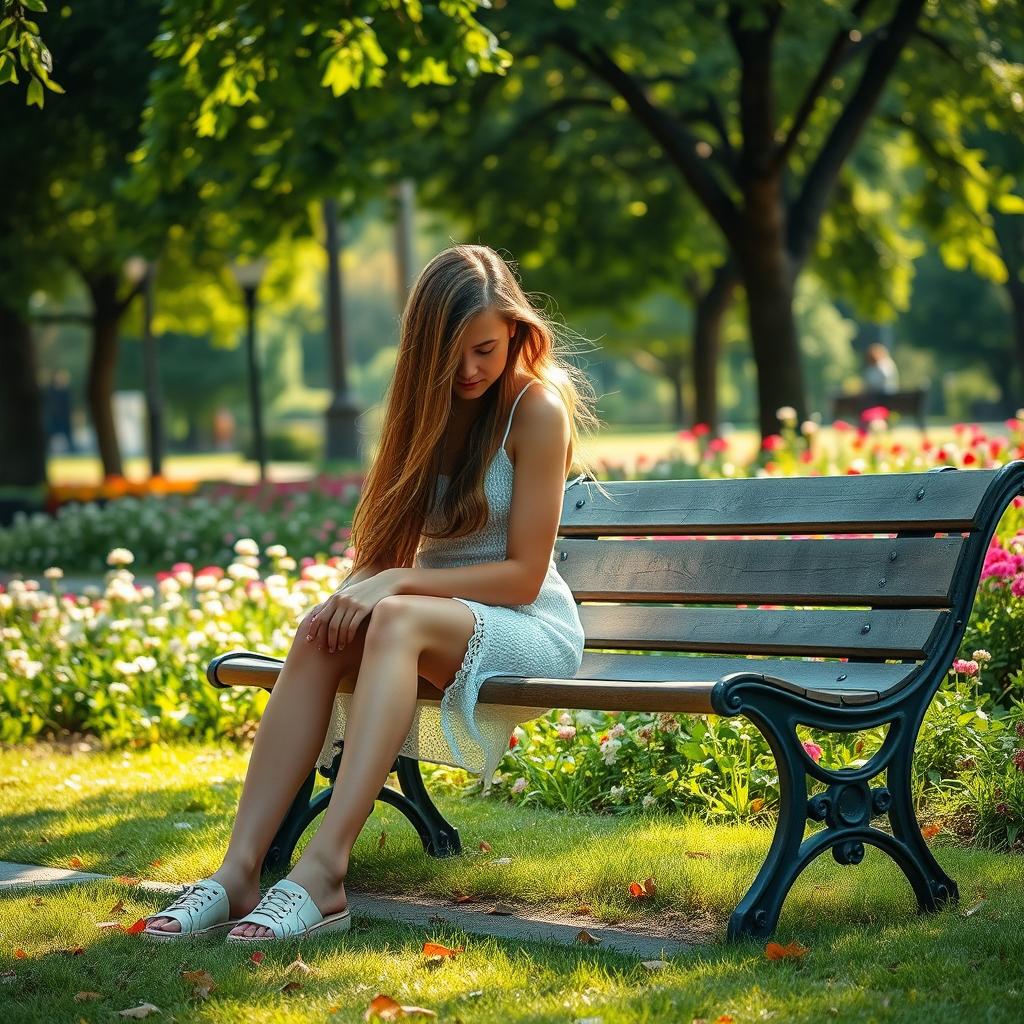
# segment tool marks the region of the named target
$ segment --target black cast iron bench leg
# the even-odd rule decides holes
[[[925,844],[912,806],[910,767],[914,746],[927,703],[916,693],[913,704],[893,702],[875,709],[827,708],[754,680],[737,679],[718,686],[711,699],[718,714],[744,714],[759,728],[771,748],[779,771],[780,814],[769,852],[756,878],[730,918],[727,935],[730,941],[746,937],[767,938],[775,930],[785,897],[804,868],[825,850],[831,849],[835,861],[846,866],[861,863],[867,842],[888,853],[903,871],[914,890],[921,911],[934,911],[958,899],[957,886],[938,864]],[[886,724],[890,727],[882,747],[866,764],[856,769],[827,769],[815,764],[803,749],[795,730],[798,723],[836,732],[851,732]],[[893,834],[872,827],[870,819],[888,813]],[[829,788],[808,799],[808,776],[823,782]],[[824,821],[827,827],[804,839],[806,820]],[[886,786],[871,789],[870,780],[885,770]]]
[[[415,828],[427,853],[437,859],[461,854],[462,848],[458,830],[446,820],[431,799],[423,781],[419,761],[400,755],[391,770],[397,772],[401,793],[385,785],[377,797],[403,813]],[[342,741],[331,766],[324,774],[333,783],[310,800],[316,777],[316,768],[312,770],[300,787],[270,845],[262,866],[262,873],[266,875],[289,869],[294,851],[305,830],[326,808],[332,794],[343,747]]]

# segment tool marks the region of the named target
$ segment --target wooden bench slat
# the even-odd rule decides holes
[[[626,604],[583,604],[578,607],[588,647],[640,650],[683,651],[731,654],[822,655],[832,657],[866,656],[880,659],[921,658],[929,648],[933,638],[945,632],[950,612],[929,610],[761,609],[686,607]]]
[[[816,605],[859,604],[894,607],[947,607],[951,602],[952,583],[966,539],[959,536],[934,538],[856,539],[837,541],[775,539],[745,540],[559,540],[555,547],[555,563],[577,600],[634,602],[648,601],[812,604]]]
[[[711,713],[710,692],[720,678],[738,672],[762,673],[774,685],[818,702],[834,706],[872,703],[906,685],[916,672],[917,664],[897,664],[660,655],[638,655],[585,651],[580,670],[573,680],[501,676],[490,677],[481,688],[479,702],[524,707],[553,707],[610,710],[674,711],[692,713]],[[218,686],[251,685],[272,689],[284,660],[243,652],[230,652],[212,661],[207,671],[210,681]],[[441,701],[441,691],[421,676],[418,681],[418,700]],[[338,690],[353,693],[356,676],[343,677]]]
[[[655,480],[602,482],[612,499],[605,498],[590,480],[574,483],[566,489],[559,532],[565,536],[663,535],[668,534],[884,533],[910,531],[959,532],[970,530],[977,524],[982,499],[997,470],[975,470],[958,472],[714,480]]]

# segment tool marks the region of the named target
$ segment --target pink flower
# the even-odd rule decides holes
[[[699,437],[707,434],[710,432],[710,428],[708,424],[701,422],[694,425],[692,429],[695,436]]]
[[[953,671],[959,674],[964,674],[970,676],[974,676],[978,674],[979,668],[979,662],[972,660],[956,659],[953,664]]]
[[[777,450],[785,445],[784,439],[781,435],[775,434],[769,434],[762,440],[762,450],[769,451],[773,451]]]
[[[573,739],[576,734],[576,726],[569,726],[559,725],[557,728],[558,737],[559,739],[568,741]]]
[[[710,453],[718,453],[726,450],[728,446],[728,442],[725,439],[718,437],[710,439],[706,450]]]
[[[815,762],[819,762],[823,752],[822,748],[817,744],[806,740],[802,745],[807,755]]]
[[[1024,749],[1017,749],[1012,756],[1012,762],[1018,771],[1024,772]]]
[[[511,788],[511,792],[516,794],[520,793],[527,788],[527,780],[523,777],[518,777],[513,784]]]
[[[509,745],[509,749],[514,749],[519,743],[519,739],[516,733],[513,733],[510,737]]]
[[[887,421],[891,412],[885,406],[879,405],[865,409],[861,413],[861,420],[866,423],[878,420]]]

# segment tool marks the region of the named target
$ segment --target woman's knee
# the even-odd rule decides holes
[[[415,626],[417,619],[414,604],[407,599],[407,595],[394,595],[382,599],[372,609],[366,629],[365,641],[368,646],[378,647],[383,645],[389,647],[398,644],[415,642]]]

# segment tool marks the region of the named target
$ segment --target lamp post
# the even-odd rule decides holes
[[[231,264],[231,271],[238,285],[244,292],[247,310],[247,336],[246,340],[251,412],[255,452],[259,467],[259,479],[261,483],[266,482],[266,455],[262,408],[260,375],[255,342],[256,294],[267,265],[267,259],[258,258],[244,263],[236,261]]]
[[[143,368],[144,390],[147,409],[148,445],[151,477],[161,476],[164,451],[163,420],[158,356],[152,325],[154,302],[154,282],[156,263],[136,254],[125,261],[124,270],[126,276],[133,286],[140,287],[143,298]]]

